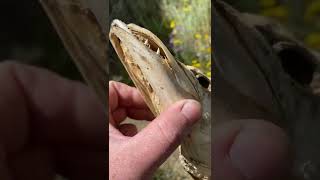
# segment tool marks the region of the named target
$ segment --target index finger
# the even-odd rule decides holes
[[[121,82],[109,81],[109,107],[111,111],[112,112],[119,108],[127,108],[144,109],[148,109],[148,107],[146,104],[139,91],[135,88],[122,83]]]
[[[153,114],[151,112],[145,102],[139,91],[135,88],[119,82],[111,81],[109,83],[109,121],[114,125],[121,123],[127,116],[134,119],[141,120],[150,120],[154,118]]]

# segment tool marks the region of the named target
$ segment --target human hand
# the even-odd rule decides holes
[[[80,83],[61,78],[54,74],[43,69],[6,62],[0,64],[0,176],[0,180],[53,180],[56,174],[59,173],[70,179],[106,179],[106,166],[105,162],[107,158],[106,137],[106,110],[93,93],[87,87]]]
[[[286,135],[283,130],[269,122],[261,120],[236,120],[214,127],[212,131],[213,135],[212,143],[213,155],[213,179],[230,180],[277,180],[275,179],[283,180],[288,177],[289,172],[288,140]]]
[[[192,100],[183,100],[176,103],[170,107],[158,117],[154,119],[152,114],[145,103],[137,89],[128,86],[124,84],[110,81],[109,84],[109,179],[115,180],[120,179],[146,179],[151,178],[154,172],[169,156],[177,147],[185,136],[189,133],[193,124],[200,118],[201,114],[200,104],[196,101]],[[153,120],[139,133],[133,124],[121,124],[127,117],[140,120]]]

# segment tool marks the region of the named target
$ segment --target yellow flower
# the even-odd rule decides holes
[[[194,64],[198,63],[198,62],[195,58],[193,61],[192,59],[192,64]]]
[[[206,65],[206,67],[211,67],[211,61],[208,61]]]
[[[204,38],[205,40],[209,39],[209,35],[207,34],[205,34]]]
[[[171,20],[170,23],[170,28],[173,28],[171,29],[175,28],[176,25],[174,20]]]
[[[201,64],[200,63],[196,63],[196,64],[191,65],[195,67],[197,68],[200,68],[201,66]]]
[[[211,72],[207,72],[206,75],[207,77],[211,77]]]
[[[200,35],[202,34],[196,33],[195,36],[196,39],[201,39],[202,36]]]
[[[175,44],[173,45],[178,45],[182,44],[182,41],[179,39],[174,39],[173,43]]]
[[[184,12],[190,12],[192,8],[191,5],[186,5],[188,6],[184,6],[183,9]]]
[[[207,50],[208,53],[211,53],[211,47],[208,47]]]

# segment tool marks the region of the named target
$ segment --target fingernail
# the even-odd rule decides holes
[[[181,110],[181,112],[186,118],[189,122],[189,123],[193,124],[199,120],[201,116],[201,106],[199,102],[194,100],[186,100],[186,101],[183,106]]]

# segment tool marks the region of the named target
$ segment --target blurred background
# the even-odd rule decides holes
[[[320,50],[320,0],[223,0],[230,4],[237,9],[243,12],[247,12],[257,14],[264,16],[270,17],[276,20],[286,26],[297,38],[305,43],[309,47],[316,50]]]
[[[176,58],[188,65],[192,65],[202,70],[207,76],[211,76],[211,0],[199,0],[195,1],[189,0],[141,0],[137,1],[123,0],[110,0],[110,24],[113,19],[119,19],[127,23],[134,23],[148,29],[160,38]],[[111,73],[111,79],[122,81],[126,83],[131,83],[131,82],[121,64],[112,47],[110,49],[109,56],[110,67],[117,67],[110,69]]]
[[[110,12],[109,20],[117,18],[127,23],[134,23],[144,27],[150,30],[161,39],[178,59],[187,64],[192,65],[201,69],[210,77],[211,55],[211,37],[210,0],[204,0],[193,1],[189,0],[141,0],[137,1],[123,0],[110,0],[109,12]],[[60,39],[41,6],[38,0],[12,1],[7,0],[0,1],[0,20],[1,24],[0,37],[0,62],[6,60],[12,60],[45,68],[55,72],[67,78],[82,81],[82,77],[64,47]],[[110,63],[110,79],[118,80],[130,84],[131,82],[115,54],[114,50],[110,46],[108,54],[108,60]],[[190,179],[190,176],[184,171],[176,172],[177,169],[181,170],[181,167],[175,167],[170,165],[159,169],[154,179]],[[171,163],[180,165],[176,155]]]
[[[7,60],[15,60],[24,63],[35,65],[49,69],[71,79],[82,80],[80,73],[77,70],[63,46],[59,38],[48,19],[42,8],[40,3],[36,0],[14,1],[4,0],[0,2],[0,20],[1,24],[0,37],[0,61]]]
[[[137,1],[123,0],[110,0],[109,13],[110,11],[109,23],[116,18],[128,23],[135,23],[148,29],[160,38],[167,46],[174,56],[186,64],[191,65],[200,69],[209,77],[211,77],[211,31],[211,1],[207,0],[141,0]],[[0,20],[1,24],[0,37],[0,61],[11,59],[24,63],[32,64],[46,68],[56,72],[67,78],[78,80],[82,80],[81,76],[61,42],[38,1],[34,0],[17,1],[3,0],[0,3]],[[310,48],[320,50],[320,0],[224,0],[242,12],[248,12],[270,17],[282,23]],[[119,60],[110,44],[108,59],[110,66],[110,79],[121,81],[130,84],[131,82]],[[154,179],[189,179],[188,175],[175,176],[167,169],[160,169]]]
[[[118,18],[126,22],[132,22],[145,27],[153,32],[162,39],[176,57],[187,64],[190,64],[201,69],[210,77],[211,48],[210,25],[211,25],[209,0],[199,0],[195,1],[187,0],[141,0],[133,2],[128,0],[110,0],[110,20]],[[60,40],[37,0],[14,1],[4,0],[0,4],[0,18],[1,22],[0,45],[0,60],[11,59],[19,60],[21,62],[39,65],[50,69],[72,79],[81,79],[81,77],[64,48]],[[320,0],[224,0],[229,3],[241,11],[255,13],[273,18],[284,24],[301,40],[308,46],[314,49],[320,50]],[[112,73],[112,79],[121,79],[124,81],[128,81],[127,77],[125,72],[121,70],[122,66],[114,54],[110,54],[110,63],[119,69]]]

